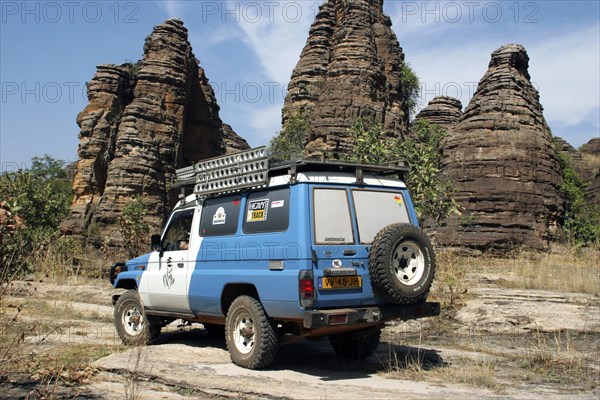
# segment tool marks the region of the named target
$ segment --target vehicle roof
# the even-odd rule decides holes
[[[269,178],[269,183],[265,186],[247,190],[251,192],[263,189],[280,187],[292,184],[322,184],[346,186],[359,187],[376,188],[405,189],[406,185],[402,180],[389,177],[385,177],[369,174],[363,175],[364,185],[357,184],[357,179],[355,174],[344,172],[327,172],[317,171],[315,172],[300,172],[295,175],[295,182],[292,178],[291,174],[280,175]],[[197,193],[186,196],[184,203],[179,203],[175,209],[180,209],[189,207],[196,203],[198,197]],[[225,196],[237,192],[233,191],[231,192],[208,196],[212,198]]]

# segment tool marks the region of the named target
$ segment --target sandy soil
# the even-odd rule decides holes
[[[52,392],[59,398],[138,399],[242,398],[251,399],[426,399],[434,398],[457,399],[481,398],[500,399],[597,399],[600,395],[600,314],[599,299],[589,295],[535,290],[518,290],[499,288],[489,277],[471,276],[472,286],[461,308],[443,318],[392,324],[386,328],[377,354],[362,362],[346,362],[336,358],[327,341],[304,341],[281,347],[275,363],[266,371],[245,370],[231,363],[223,338],[211,338],[200,325],[178,326],[177,321],[166,328],[156,345],[139,348],[121,348],[112,323],[111,288],[107,282],[75,282],[60,284],[17,282],[15,295],[7,301],[13,310],[25,301],[50,310],[47,315],[23,315],[20,319],[61,329],[32,331],[25,340],[34,352],[42,353],[56,346],[72,346],[83,344],[106,345],[120,350],[94,361],[92,379],[71,387],[58,385]],[[0,383],[0,398],[37,398],[35,387],[9,381]]]

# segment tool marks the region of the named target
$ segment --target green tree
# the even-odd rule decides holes
[[[119,218],[119,226],[120,232],[123,238],[123,244],[130,258],[135,257],[147,251],[148,245],[148,238],[149,226],[145,219],[147,211],[142,195],[136,195],[124,208],[122,214]]]
[[[309,131],[309,124],[306,117],[301,113],[297,113],[288,118],[279,134],[272,138],[269,145],[271,154],[278,156],[286,157],[292,154],[302,155],[303,154]]]
[[[409,63],[406,63],[402,66],[401,73],[402,93],[408,109],[411,116],[415,113],[418,106],[420,93],[420,82],[418,77],[411,67]]]
[[[563,183],[560,188],[565,200],[564,204],[565,212],[565,218],[563,227],[568,241],[575,244],[600,246],[600,206],[586,203],[585,198],[585,193],[587,185],[578,174],[573,166],[572,157],[566,152],[560,151],[557,144],[557,151],[559,162],[563,177]]]
[[[410,133],[406,139],[391,139],[383,130],[381,125],[371,120],[359,117],[349,130],[355,140],[355,151],[353,155],[346,156],[343,160],[367,163],[381,163],[403,159],[407,160],[409,167],[409,171],[406,177],[406,183],[410,190],[417,214],[423,226],[428,227],[439,226],[445,218],[459,209],[452,197],[454,190],[454,183],[442,172],[441,142],[447,133],[439,125],[431,124],[426,121],[418,121],[411,126]]]
[[[371,118],[358,117],[348,130],[354,141],[354,153],[351,155],[345,155],[341,158],[344,160],[367,163],[380,163],[384,162],[390,158],[393,146],[391,144],[393,140],[385,136],[382,125]]]
[[[30,267],[29,262],[30,256],[33,251],[38,249],[56,235],[59,224],[68,214],[72,198],[71,184],[66,179],[66,175],[63,169],[64,162],[46,155],[42,157],[33,157],[31,169],[5,173],[0,176],[0,204],[3,204],[4,215],[20,221],[19,229],[9,229],[6,225],[0,247],[0,257],[4,268],[14,271],[25,270]]]
[[[458,211],[458,207],[452,196],[455,190],[453,182],[442,170],[442,141],[448,133],[438,125],[429,123],[423,119],[412,124],[409,137],[405,140],[397,142],[395,153],[407,160],[410,170],[406,180],[415,204],[415,208],[423,225],[427,227],[438,226],[451,214]]]

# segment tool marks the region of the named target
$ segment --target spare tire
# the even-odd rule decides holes
[[[426,300],[435,272],[435,257],[431,243],[422,231],[409,224],[392,224],[382,229],[375,237],[369,256],[369,270],[374,293],[390,302],[400,304],[411,304]]]

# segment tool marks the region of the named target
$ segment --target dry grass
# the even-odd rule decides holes
[[[597,170],[600,169],[600,156],[595,155],[587,153],[582,153],[582,157],[584,164],[593,170]]]
[[[555,245],[549,253],[539,253],[528,251],[515,251],[502,258],[495,256],[464,256],[448,250],[439,251],[437,255],[438,267],[429,300],[441,302],[443,315],[421,322],[421,332],[388,334],[385,340],[391,343],[401,343],[405,346],[391,346],[387,358],[381,360],[386,378],[418,380],[436,383],[456,382],[501,392],[515,385],[528,385],[534,383],[543,383],[559,385],[571,385],[579,390],[597,388],[600,382],[600,361],[597,356],[600,349],[597,344],[591,346],[598,333],[522,331],[494,334],[476,329],[466,332],[454,318],[455,313],[471,298],[470,288],[486,285],[513,288],[585,293],[596,299],[600,294],[600,251],[591,249],[573,248]],[[426,348],[452,348],[464,356],[436,354]]]
[[[496,265],[508,277],[498,282],[504,287],[510,288],[529,289],[554,290],[558,291],[584,293],[595,295],[600,295],[600,250],[570,248],[563,246],[555,246],[551,252],[547,253],[521,252],[507,260],[491,260],[492,265]]]

